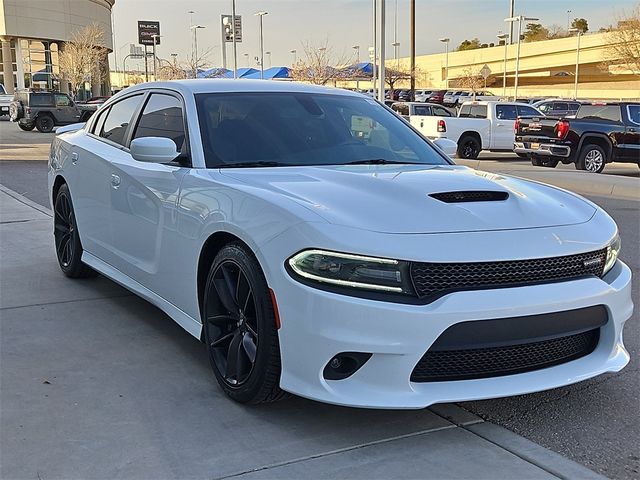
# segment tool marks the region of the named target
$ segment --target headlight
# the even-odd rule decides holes
[[[414,292],[409,279],[409,263],[396,260],[364,256],[319,250],[305,250],[290,258],[287,263],[293,272],[304,279],[323,284],[356,289],[369,290],[401,294],[410,294]]]
[[[614,265],[617,260],[621,247],[621,240],[618,233],[608,246],[606,260],[603,272],[603,275],[607,273]]]

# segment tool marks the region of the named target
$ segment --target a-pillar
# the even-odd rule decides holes
[[[13,94],[15,90],[12,59],[11,50],[10,37],[1,37],[0,39],[2,48],[3,66],[3,71],[4,85],[6,90],[8,94]]]

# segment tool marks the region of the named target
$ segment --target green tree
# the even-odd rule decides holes
[[[541,24],[537,23],[530,23],[526,25],[526,28],[523,34],[524,40],[526,42],[545,40],[549,38],[549,30]]]
[[[589,30],[588,26],[588,22],[586,19],[582,18],[574,18],[574,19],[571,24],[571,28],[575,28],[582,32],[580,33],[585,33]]]
[[[465,40],[458,46],[457,51],[461,51],[470,50],[481,48],[481,43],[477,37],[470,40]]]

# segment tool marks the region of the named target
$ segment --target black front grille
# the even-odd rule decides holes
[[[599,329],[594,329],[575,334],[537,342],[495,347],[455,350],[434,351],[430,350],[423,356],[414,369],[411,376],[411,382],[426,382],[462,380],[493,377],[527,372],[557,365],[586,356],[594,351],[599,339]]]
[[[411,263],[411,276],[416,293],[420,298],[429,297],[437,297],[453,291],[495,288],[501,288],[574,279],[590,276],[602,276],[606,258],[606,248],[597,251],[567,256],[524,260],[464,263]]]

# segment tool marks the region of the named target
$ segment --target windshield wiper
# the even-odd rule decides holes
[[[290,166],[294,166],[294,165],[273,161],[252,161],[250,162],[243,162],[226,164],[222,164],[217,166],[219,168],[239,168],[262,167],[269,167]]]
[[[397,164],[423,164],[417,162],[401,161],[389,160],[378,158],[379,159],[356,160],[358,161],[347,162],[340,165],[376,165]]]

